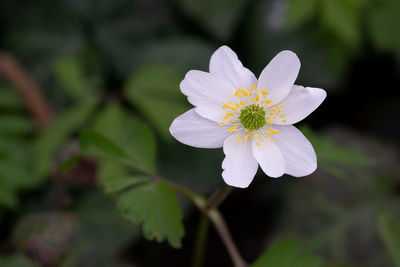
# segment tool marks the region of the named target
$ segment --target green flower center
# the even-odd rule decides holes
[[[240,121],[244,127],[245,129],[252,130],[257,130],[264,126],[266,123],[266,118],[265,120],[266,113],[262,107],[258,105],[252,104],[242,109],[239,117]]]

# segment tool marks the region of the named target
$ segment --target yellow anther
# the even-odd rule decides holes
[[[274,142],[274,140],[272,139],[269,140],[272,142]]]
[[[279,116],[282,118],[283,118],[286,116],[284,115]]]
[[[251,132],[249,135],[250,138],[253,138],[254,136]]]
[[[277,110],[275,108],[271,111],[275,112]]]
[[[227,122],[222,122],[223,125],[227,124],[225,123]]]
[[[264,100],[262,100],[261,103],[262,105],[264,102]]]
[[[250,93],[251,88],[250,90],[250,85],[247,89]]]
[[[273,116],[273,119],[276,119],[276,116]]]
[[[268,115],[273,116],[275,114],[272,112]]]
[[[281,107],[282,107],[285,105],[283,104],[278,105]]]
[[[266,138],[270,138],[270,136],[268,135],[266,135]]]
[[[259,148],[261,146],[259,142],[256,142],[256,144]]]
[[[244,135],[244,143],[247,143],[247,140],[248,136],[246,135]]]
[[[255,98],[253,96],[252,101],[253,102],[255,102]]]
[[[216,123],[220,126],[222,126],[222,123]]]
[[[255,89],[256,88],[256,84],[253,84],[253,88]]]
[[[240,101],[240,105],[243,105],[243,101]]]
[[[232,119],[229,119],[228,122],[231,123],[232,123]]]
[[[229,105],[232,105],[232,101],[229,101]]]
[[[267,107],[268,111],[271,107],[269,107],[271,106]]]
[[[238,109],[240,105],[237,103],[235,104]]]
[[[284,123],[288,121],[286,120],[281,121],[284,122]]]
[[[268,125],[274,125],[270,122],[267,122]]]

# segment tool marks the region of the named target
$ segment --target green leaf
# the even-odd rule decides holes
[[[156,144],[154,135],[148,126],[135,117],[130,115],[121,107],[117,104],[113,103],[108,105],[100,115],[94,127],[98,132],[111,139],[129,158],[131,162],[144,172],[155,172],[155,162]]]
[[[323,24],[328,28],[346,44],[352,46],[357,46],[361,39],[360,11],[362,1],[344,0],[322,0],[322,11],[321,16]]]
[[[169,185],[162,181],[158,181],[158,182],[136,187],[123,194],[118,201],[118,211],[127,218],[135,222],[143,224],[143,232],[145,237],[150,240],[154,239],[160,242],[167,239],[171,246],[178,248],[181,246],[181,239],[184,233],[182,222],[182,213],[176,196],[173,190]]]
[[[317,9],[317,0],[290,0],[289,3],[288,11],[287,16],[287,22],[289,26],[294,28],[299,26],[305,22],[307,20],[308,20],[316,13]]]
[[[309,254],[299,254],[298,251],[299,246],[299,242],[293,239],[288,239],[281,240],[274,245],[266,252],[261,255],[251,266],[252,267],[267,267],[271,266],[288,267],[316,267],[320,266],[322,262],[320,259]]]
[[[82,156],[81,155],[77,155],[75,156],[70,158],[63,163],[59,168],[61,172],[66,172],[72,169],[78,165],[82,158]]]
[[[139,109],[154,126],[162,137],[167,140],[171,140],[170,138],[169,127],[174,119],[189,109],[188,105],[184,97],[179,90],[179,85],[184,75],[168,66],[149,66],[141,69],[134,73],[129,79],[124,88],[124,92],[128,100]]]
[[[27,117],[19,115],[0,115],[0,133],[5,134],[12,134],[16,135],[25,134],[32,132],[33,128],[33,124],[31,120]]]
[[[306,136],[313,146],[316,152],[318,158],[319,166],[325,171],[329,173],[338,178],[349,178],[345,171],[344,173],[343,167],[351,168],[364,168],[372,166],[376,164],[376,161],[372,158],[366,155],[352,151],[344,146],[339,146],[334,143],[331,139],[320,136],[316,133],[312,131],[312,129],[306,126],[300,128],[302,133]]]
[[[97,132],[90,130],[83,130],[81,133],[79,138],[81,151],[86,154],[94,155],[99,156],[111,156],[119,158],[126,158],[127,155],[115,144],[109,139],[103,135]]]
[[[383,215],[378,218],[378,229],[381,237],[388,251],[391,256],[393,261],[397,267],[399,267],[400,265],[400,253],[399,255],[400,247],[400,223],[396,222],[392,218],[388,216]]]
[[[23,102],[22,102],[20,97],[16,92],[16,91],[11,88],[6,88],[0,87],[0,109],[5,110],[19,110],[23,108]]]
[[[101,181],[102,185],[103,183],[104,189],[106,194],[114,194],[131,187],[142,183],[148,182],[151,180],[147,177],[142,175],[132,176],[117,176],[113,175],[115,176],[108,176],[107,178],[103,178]]]
[[[36,267],[40,266],[38,265],[23,255],[21,254],[11,254],[13,255],[1,256],[0,257],[0,266],[9,267]]]
[[[378,48],[387,51],[392,51],[394,52],[399,51],[400,47],[400,33],[399,35],[400,23],[399,17],[400,11],[400,2],[396,0],[385,0],[379,2],[381,4],[371,9],[370,14],[367,18],[368,18],[368,29],[373,42]]]
[[[45,174],[49,172],[52,166],[52,162],[53,156],[62,143],[63,144],[71,134],[77,131],[84,123],[92,113],[97,105],[98,100],[89,98],[75,107],[59,115],[49,128],[35,140],[34,145],[36,167],[39,174]]]
[[[76,99],[80,99],[88,96],[91,91],[97,87],[99,82],[94,79],[88,75],[85,71],[83,63],[81,59],[77,58],[62,58],[58,60],[54,66],[54,73],[57,80],[61,85],[69,94],[72,97]]]
[[[221,39],[226,40],[230,37],[243,12],[245,6],[247,2],[244,0],[219,0],[221,1],[207,0],[200,1],[194,0],[176,0],[179,5],[188,15],[193,17],[198,23],[200,25],[217,37]]]

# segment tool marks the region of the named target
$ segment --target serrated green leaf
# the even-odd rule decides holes
[[[103,134],[112,140],[128,157],[131,162],[144,172],[155,172],[155,156],[156,144],[154,135],[148,126],[135,117],[128,114],[126,110],[125,110],[117,104],[113,103],[108,105],[100,115],[94,127],[99,132]]]
[[[384,242],[387,249],[393,261],[397,267],[400,267],[400,253],[399,255],[400,247],[400,223],[396,222],[390,216],[381,215],[378,219],[378,229],[381,237]]]
[[[104,187],[105,193],[108,194],[113,194],[129,188],[135,185],[137,185],[143,183],[148,182],[151,180],[147,177],[142,175],[132,176],[117,176],[113,175],[102,179],[101,182]]]
[[[189,109],[188,105],[184,97],[180,92],[179,85],[183,77],[183,74],[167,66],[149,66],[141,69],[134,73],[129,79],[124,88],[124,92],[128,100],[139,109],[154,126],[162,137],[167,140],[172,140],[168,130],[170,125],[175,118]]]
[[[118,211],[125,217],[135,222],[143,224],[143,232],[145,237],[150,240],[154,239],[160,242],[167,239],[171,246],[178,248],[181,246],[181,239],[184,233],[182,222],[182,213],[176,196],[173,190],[169,185],[162,181],[158,181],[158,182],[135,187],[122,195],[118,201]]]
[[[287,14],[287,22],[290,27],[297,27],[304,23],[305,21],[310,19],[315,13],[317,10],[317,1],[319,0],[290,0],[289,3]]]
[[[52,124],[49,128],[34,141],[35,163],[39,174],[43,174],[48,173],[51,168],[53,155],[62,143],[73,133],[79,129],[88,118],[97,105],[98,101],[99,100],[90,98],[60,115]]]
[[[279,241],[274,245],[266,252],[261,255],[251,266],[252,267],[267,267],[271,266],[288,267],[317,267],[321,265],[321,261],[319,258],[315,257],[310,254],[299,254],[298,251],[299,246],[299,242],[293,239],[288,238]]]

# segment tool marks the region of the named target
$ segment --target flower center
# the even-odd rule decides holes
[[[266,117],[266,113],[264,109],[260,106],[255,104],[251,104],[242,109],[240,114],[239,119],[245,129],[253,131],[253,130],[257,130],[264,126],[267,123],[265,117]]]

